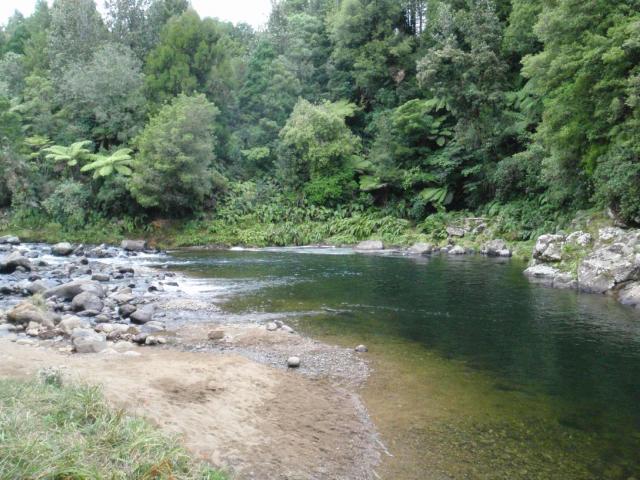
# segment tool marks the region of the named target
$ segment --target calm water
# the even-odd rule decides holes
[[[265,251],[174,252],[174,268],[209,279],[219,287],[219,300],[225,310],[235,315],[280,312],[292,315],[299,329],[344,345],[367,343],[375,372],[363,395],[391,453],[380,470],[383,478],[407,479],[434,478],[640,478],[640,314],[604,297],[550,289],[530,284],[522,274],[523,264],[514,260],[496,260],[473,256],[451,258],[440,256],[419,258],[354,254],[340,250],[279,250]]]

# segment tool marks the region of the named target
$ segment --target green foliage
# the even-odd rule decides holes
[[[215,169],[214,149],[216,140],[214,130],[218,109],[202,95],[192,96],[180,95],[170,104],[166,105],[153,117],[135,142],[139,151],[134,164],[134,172],[131,178],[130,187],[133,196],[140,205],[146,208],[152,208],[163,214],[177,214],[194,211],[203,207],[205,203],[223,183],[221,176]]]
[[[225,480],[223,474],[191,459],[178,440],[164,435],[145,421],[110,408],[100,390],[95,387],[79,385],[61,385],[58,372],[43,372],[42,382],[0,379],[0,435],[3,453],[0,463],[0,478],[36,478],[95,479],[99,478],[128,479]]]
[[[91,193],[83,184],[72,180],[66,180],[59,184],[52,194],[43,202],[42,206],[51,219],[71,228],[79,227],[84,225],[87,215]]]
[[[115,151],[108,155],[102,154],[95,154],[90,156],[92,162],[83,166],[80,172],[88,172],[93,171],[94,180],[100,177],[107,177],[115,174],[119,174],[125,176],[132,176],[133,157],[131,156],[132,150],[128,148],[124,148]]]
[[[80,162],[89,159],[90,151],[87,147],[93,144],[92,142],[86,140],[73,143],[69,146],[55,145],[45,148],[41,151],[46,154],[46,159],[56,162],[63,162],[70,167],[76,167]]]

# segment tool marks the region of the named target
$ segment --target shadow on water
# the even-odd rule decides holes
[[[409,479],[454,478],[626,479],[640,476],[640,314],[605,297],[551,289],[529,284],[522,274],[523,265],[516,261],[493,260],[478,256],[413,258],[393,256],[345,255],[346,251],[333,251],[334,256],[275,250],[242,252],[175,252],[175,268],[234,287],[222,305],[229,313],[284,312],[324,312],[300,317],[298,327],[315,336],[344,345],[367,343],[375,373],[362,394],[392,454],[382,467],[383,478]]]

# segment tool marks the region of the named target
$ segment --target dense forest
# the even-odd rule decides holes
[[[237,243],[302,243],[330,238],[346,240],[382,232],[389,237],[411,227],[424,232],[456,212],[494,217],[513,239],[527,239],[543,228],[553,228],[580,210],[609,208],[622,222],[640,223],[640,0],[276,0],[264,30],[199,17],[186,0],[106,0],[102,16],[93,0],[40,0],[29,18],[15,12],[0,32],[0,205],[15,225],[58,225],[69,231],[151,228],[153,222],[179,223],[192,231],[194,243],[211,237]]]

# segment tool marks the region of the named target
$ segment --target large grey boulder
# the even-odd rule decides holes
[[[466,251],[462,246],[458,245],[456,245],[449,249],[447,253],[450,255],[463,255],[467,252]]]
[[[127,251],[134,251],[136,252],[143,251],[147,248],[147,244],[145,240],[130,240],[126,239],[121,242],[121,248]]]
[[[20,239],[16,236],[7,235],[5,236],[0,236],[0,244],[17,245],[21,244],[20,243]]]
[[[51,249],[52,254],[56,256],[69,256],[74,250],[74,246],[67,242],[61,242],[52,246]]]
[[[623,243],[613,243],[613,244],[600,248],[585,257],[578,266],[578,281],[580,289],[588,292],[599,293],[605,293],[620,284],[640,279],[640,254],[636,254],[633,247]]]
[[[426,243],[416,243],[410,247],[407,251],[411,254],[420,255],[424,255],[429,254],[433,252],[433,245]]]
[[[381,241],[377,240],[367,240],[361,242],[357,244],[355,248],[356,250],[367,251],[384,250],[384,245]]]
[[[0,273],[8,274],[14,272],[19,266],[29,271],[32,269],[32,265],[28,258],[24,257],[21,252],[15,251],[4,257],[0,262]]]
[[[73,297],[72,301],[71,306],[74,311],[83,311],[90,310],[99,312],[103,309],[104,305],[102,301],[98,296],[93,293],[85,291]]]
[[[546,234],[540,236],[537,240],[533,253],[533,258],[542,262],[560,262],[562,259],[562,250],[565,238],[563,235],[550,234]]]
[[[155,311],[155,307],[152,303],[138,308],[137,310],[130,315],[130,321],[135,324],[145,324],[152,321]]]
[[[447,226],[446,229],[448,236],[453,237],[464,237],[467,231],[463,228],[454,226]]]
[[[508,247],[505,241],[501,239],[495,239],[485,243],[481,250],[481,254],[489,256],[506,257],[510,257],[512,253]]]
[[[7,313],[7,320],[11,323],[22,325],[27,325],[32,322],[48,328],[54,328],[54,321],[48,313],[29,302],[23,301],[17,305]]]
[[[46,290],[45,290],[43,294],[45,298],[48,298],[54,296],[65,299],[70,300],[81,293],[85,292],[89,292],[101,298],[104,298],[105,294],[103,287],[95,281],[83,280],[69,282]]]
[[[106,341],[106,336],[93,330],[89,329],[76,328],[73,331],[71,336],[73,345],[77,353],[98,353],[106,349],[108,345]]]
[[[582,247],[588,247],[593,241],[592,234],[582,231],[576,231],[566,236],[566,243],[571,244]]]

